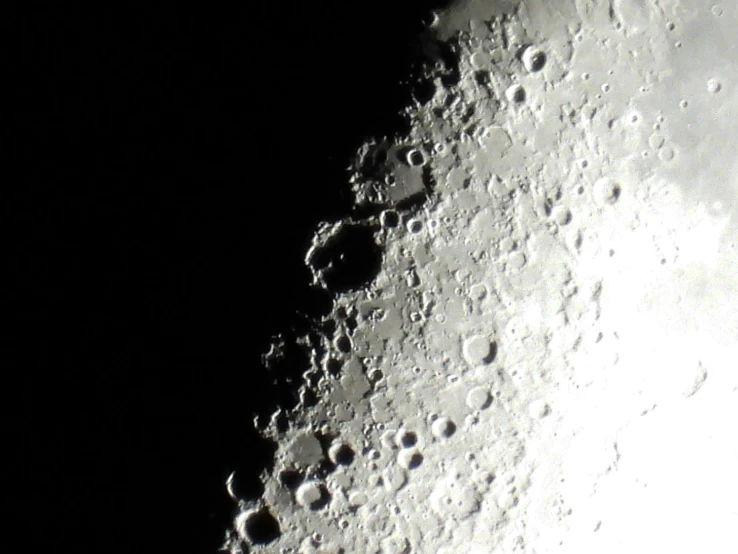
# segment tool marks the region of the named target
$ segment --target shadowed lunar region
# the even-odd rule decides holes
[[[257,498],[264,492],[258,470],[270,466],[277,446],[261,438],[252,417],[266,424],[277,405],[283,409],[277,425],[288,425],[287,409],[317,402],[316,390],[297,390],[312,355],[303,348],[306,333],[316,348],[332,324],[319,319],[333,309],[331,294],[311,282],[313,274],[303,260],[317,223],[326,222],[332,241],[321,255],[320,282],[344,293],[362,285],[368,273],[379,271],[383,249],[371,247],[375,237],[353,205],[344,168],[367,137],[406,127],[399,113],[412,93],[427,98],[431,87],[416,78],[425,60],[451,65],[453,58],[441,42],[421,40],[430,8],[445,5],[442,0],[360,0],[352,2],[230,4],[206,9],[186,4],[142,10],[113,4],[85,10],[61,4],[42,9],[16,10],[5,19],[7,102],[3,127],[10,140],[3,160],[11,163],[0,203],[5,277],[0,302],[9,324],[2,336],[0,367],[7,372],[0,423],[5,452],[2,490],[10,513],[0,551],[213,553],[238,510],[225,486],[241,497]],[[328,371],[339,376],[359,315],[350,310],[341,315],[343,332],[332,335]],[[247,527],[253,540],[267,542],[281,532],[269,517],[281,514],[267,506]],[[276,332],[282,334],[267,361],[260,358]],[[337,449],[334,463],[345,465],[351,453]],[[295,474],[274,471],[286,483],[298,486]],[[420,163],[417,153],[407,152],[412,163]],[[342,219],[355,212],[357,224]]]
[[[738,195],[738,91],[734,61],[738,7],[729,2],[614,0],[490,2],[466,1],[437,12],[430,29],[443,40],[455,63],[427,68],[428,96],[407,107],[408,134],[366,142],[357,152],[350,171],[355,210],[347,219],[318,226],[305,258],[315,284],[334,294],[333,310],[320,321],[320,349],[303,340],[310,362],[297,406],[262,423],[263,434],[276,442],[273,469],[261,475],[265,490],[260,499],[233,497],[239,511],[222,544],[225,552],[440,554],[702,551],[730,554],[738,548],[731,526],[736,520],[738,445],[732,428],[738,414],[738,309],[736,199]],[[277,343],[264,357],[278,359],[285,346]],[[361,274],[359,260],[371,259],[372,275]]]

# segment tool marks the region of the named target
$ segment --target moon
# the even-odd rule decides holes
[[[239,514],[223,542],[223,552],[342,553],[493,553],[698,551],[735,552],[738,548],[731,526],[738,513],[726,499],[738,495],[738,445],[732,423],[738,419],[738,224],[738,74],[734,66],[738,5],[690,0],[543,1],[460,1],[431,18],[430,28],[454,53],[459,78],[448,78],[442,67],[427,69],[432,98],[407,107],[410,132],[391,141],[370,140],[356,152],[350,181],[358,214],[317,229],[306,260],[316,283],[335,294],[323,358],[313,351],[311,375],[303,387],[319,400],[288,413],[288,426],[269,425],[263,433],[278,443],[273,472],[263,474],[265,493],[256,501],[238,500]],[[366,256],[375,261],[376,273],[363,283],[354,265]],[[287,486],[278,476],[285,470],[297,475],[296,486]],[[341,241],[349,233],[361,240]]]

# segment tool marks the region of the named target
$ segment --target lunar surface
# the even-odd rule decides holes
[[[306,258],[316,284],[335,293],[333,313],[319,323],[321,342],[303,341],[312,357],[296,410],[276,413],[262,432],[278,444],[273,469],[261,475],[266,491],[258,501],[240,499],[229,487],[239,512],[222,544],[225,552],[402,554],[738,552],[733,526],[738,519],[738,443],[733,423],[738,420],[738,225],[738,88],[736,68],[738,4],[691,0],[467,1],[436,14],[431,29],[452,49],[454,60],[428,69],[433,95],[406,108],[412,131],[406,136],[370,140],[356,153],[350,181],[357,207],[354,216],[318,227]],[[351,273],[351,259],[378,255],[382,260],[368,284]],[[277,340],[265,359],[279,358],[282,348]]]

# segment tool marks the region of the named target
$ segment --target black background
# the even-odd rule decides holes
[[[259,364],[270,335],[301,325],[297,312],[316,315],[331,301],[310,288],[302,258],[315,223],[347,214],[351,201],[343,168],[365,137],[391,135],[403,126],[397,111],[409,101],[413,85],[404,83],[424,59],[420,37],[431,8],[441,7],[443,1],[354,1],[349,2],[248,4],[230,11],[210,7],[160,9],[108,8],[80,12],[68,5],[9,18],[4,76],[12,99],[4,105],[5,174],[0,207],[6,285],[1,289],[2,311],[12,330],[2,334],[2,427],[5,461],[3,496],[14,514],[0,539],[2,552],[124,552],[213,553],[236,509],[223,490],[227,474],[238,468],[243,494],[259,494],[257,474],[272,456],[268,446],[259,442],[251,426],[252,412],[271,413],[284,393]]]

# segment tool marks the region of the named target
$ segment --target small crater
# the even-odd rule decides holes
[[[353,334],[358,325],[357,320],[355,316],[349,316],[345,321],[346,328],[349,335]]]
[[[349,503],[352,507],[358,507],[363,505],[368,502],[368,498],[367,494],[361,491],[355,491],[350,494],[348,499]]]
[[[347,354],[351,352],[352,348],[352,343],[350,338],[346,335],[342,335],[336,340],[335,345],[337,350],[343,354]]]
[[[348,444],[342,443],[335,443],[329,450],[329,457],[332,462],[337,465],[347,466],[352,464],[355,458],[355,452]]]
[[[611,205],[615,204],[620,198],[622,190],[620,183],[611,178],[605,177],[595,182],[593,190],[594,197],[600,204]]]
[[[518,104],[523,103],[526,99],[526,92],[523,86],[519,84],[514,84],[506,89],[505,94],[506,97],[509,102]]]
[[[450,418],[446,417],[437,417],[431,425],[431,431],[433,435],[437,438],[449,438],[455,433],[456,429],[456,425]]]
[[[492,401],[492,398],[488,388],[484,387],[475,387],[468,392],[466,398],[466,403],[469,409],[474,410],[482,410],[488,408]]]
[[[561,226],[565,226],[572,222],[572,215],[571,211],[567,208],[562,206],[557,206],[552,213],[553,217],[557,224]]]
[[[517,249],[517,243],[512,237],[506,236],[499,243],[498,249],[502,253],[509,253]]]
[[[304,387],[300,393],[300,399],[303,407],[308,408],[316,406],[318,403],[319,399],[313,389],[309,387]]]
[[[396,228],[399,223],[399,217],[396,211],[392,210],[388,210],[383,212],[380,216],[380,222],[384,228]]]
[[[283,469],[279,474],[278,478],[280,483],[285,487],[290,490],[295,490],[301,484],[303,480],[303,476],[298,470],[292,469]]]
[[[657,150],[662,147],[665,141],[664,136],[659,133],[655,132],[650,135],[648,140],[650,148],[653,150]]]
[[[295,496],[298,504],[311,510],[319,510],[327,506],[330,501],[330,495],[324,484],[314,480],[310,480],[301,484],[297,490]]]
[[[416,433],[408,430],[404,430],[399,433],[399,445],[404,448],[409,448],[414,446],[417,444],[418,438]]]
[[[245,536],[252,544],[259,545],[266,545],[271,543],[278,539],[281,535],[279,523],[273,514],[265,509],[248,513],[244,515],[243,520],[239,526],[242,536]]]
[[[425,162],[425,158],[422,152],[416,148],[412,148],[407,151],[406,156],[406,162],[409,166],[416,167],[423,165]]]
[[[707,85],[707,89],[709,93],[714,94],[720,92],[722,88],[722,84],[716,79],[712,78],[708,80]]]
[[[485,86],[489,85],[490,81],[490,76],[489,72],[485,71],[476,71],[474,75],[475,80],[479,86]]]
[[[529,414],[532,418],[537,419],[541,419],[547,416],[551,413],[551,409],[549,405],[543,400],[539,399],[531,403],[529,407]]]
[[[478,283],[471,286],[469,290],[469,296],[474,300],[480,301],[485,299],[488,295],[488,291],[486,285],[482,283]]]
[[[379,369],[372,369],[367,375],[369,381],[373,386],[381,382],[384,376],[383,372]]]
[[[398,456],[398,461],[401,466],[406,469],[410,470],[418,468],[422,464],[423,460],[423,456],[419,451],[415,450],[402,450]]]
[[[513,270],[521,270],[525,266],[527,262],[527,258],[523,252],[513,252],[510,256],[508,264],[508,267]]]
[[[546,63],[546,54],[541,50],[533,46],[529,46],[523,51],[522,58],[522,62],[526,70],[531,73],[539,72],[543,69]]]
[[[332,357],[326,360],[325,365],[326,372],[332,376],[337,377],[340,373],[344,362],[336,358]]]
[[[667,145],[660,150],[658,154],[658,158],[663,162],[669,162],[673,160],[675,156],[675,152],[673,148]]]
[[[423,230],[423,225],[421,221],[416,219],[411,219],[407,224],[408,231],[412,234],[418,234]]]
[[[491,340],[487,337],[482,335],[474,335],[466,340],[463,345],[463,355],[467,362],[472,365],[485,364],[489,364],[495,359],[497,351],[497,346],[496,342]]]

